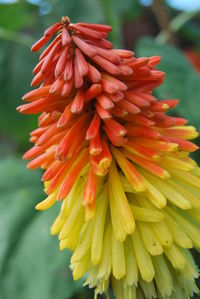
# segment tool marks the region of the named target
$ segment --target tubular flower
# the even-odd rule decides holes
[[[47,198],[36,205],[36,210],[44,210],[49,208],[59,200],[61,204],[60,212],[51,228],[51,234],[58,234],[61,250],[68,248],[73,252],[70,265],[75,280],[86,277],[85,285],[95,289],[95,298],[98,294],[107,293],[110,283],[117,299],[151,298],[186,299],[198,291],[194,280],[198,277],[198,270],[189,251],[190,247],[200,248],[200,170],[194,161],[188,155],[198,148],[190,140],[198,136],[194,127],[186,125],[186,119],[166,115],[166,111],[179,103],[177,99],[158,100],[151,92],[164,81],[164,73],[155,68],[161,57],[136,58],[133,52],[124,50],[114,50],[111,43],[106,40],[107,33],[111,31],[111,26],[82,23],[72,24],[68,17],[63,17],[61,22],[54,24],[44,32],[44,36],[32,47],[32,51],[37,51],[55,35],[55,37],[40,56],[40,60],[33,72],[35,76],[31,86],[41,85],[23,96],[23,100],[27,103],[17,108],[19,112],[26,114],[41,113],[38,119],[38,128],[31,133],[30,141],[35,145],[25,153],[24,159],[31,159],[28,165],[29,170],[40,167],[44,170],[43,179]]]

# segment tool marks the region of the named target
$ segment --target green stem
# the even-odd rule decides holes
[[[122,44],[122,40],[121,35],[122,37],[121,30],[121,24],[120,17],[119,17],[116,5],[115,0],[100,0],[100,2],[103,8],[104,13],[106,20],[107,23],[112,26],[113,30],[110,35],[112,43],[113,43],[115,47],[120,48],[120,47]]]
[[[170,22],[169,27],[170,31],[176,32],[177,31],[185,24],[194,17],[198,14],[200,13],[200,11],[196,11],[192,12],[183,12],[181,13],[177,16]],[[166,43],[170,37],[169,34],[169,32],[167,32],[164,30],[160,32],[155,39],[156,42],[161,45],[162,44]]]
[[[20,33],[13,32],[6,29],[2,27],[0,27],[0,39],[4,39],[9,41],[21,44],[27,47],[30,47],[33,43],[34,42],[32,38],[29,35]]]

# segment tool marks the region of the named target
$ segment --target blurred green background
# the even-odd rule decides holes
[[[44,198],[40,181],[41,171],[26,171],[26,163],[22,161],[21,155],[30,147],[28,133],[36,127],[36,117],[19,115],[16,111],[16,106],[20,105],[22,95],[30,89],[29,85],[32,77],[32,70],[37,61],[38,54],[31,53],[29,49],[32,43],[40,37],[44,29],[61,18],[62,14],[70,16],[72,22],[83,21],[87,22],[106,23],[113,26],[113,31],[110,38],[116,47],[123,47],[134,50],[138,56],[162,55],[162,61],[159,68],[165,71],[167,76],[163,85],[157,89],[155,93],[160,99],[169,98],[180,98],[180,104],[173,113],[189,119],[189,123],[200,129],[200,0],[171,0],[167,1],[159,0],[66,0],[45,0],[23,1],[0,1],[0,193],[1,197],[0,206],[0,298],[7,299],[81,299],[92,298],[92,293],[81,287],[81,282],[76,283],[72,281],[71,273],[68,267],[70,256],[69,252],[59,252],[57,238],[50,236],[49,229],[57,212],[58,206],[45,212],[36,212],[34,208],[35,204]],[[200,255],[194,252],[198,264],[200,260]],[[195,159],[200,162],[199,155],[195,154]]]

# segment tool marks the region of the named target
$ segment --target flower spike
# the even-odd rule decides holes
[[[52,226],[51,233],[59,235],[60,249],[69,248],[73,253],[70,265],[75,280],[86,277],[85,285],[95,289],[95,298],[102,293],[108,294],[109,283],[112,286],[116,299],[146,299],[150,298],[173,299],[188,299],[198,292],[195,282],[198,272],[190,252],[190,248],[200,248],[200,168],[188,155],[199,148],[189,140],[198,137],[197,129],[186,125],[186,119],[169,116],[165,113],[178,104],[178,99],[167,99],[160,101],[153,95],[153,90],[162,84],[165,74],[154,67],[161,61],[159,56],[137,58],[131,50],[113,49],[113,45],[105,38],[112,29],[109,25],[82,23],[73,24],[67,16],[60,21],[49,27],[31,49],[35,53],[48,43],[33,71],[34,77],[31,84],[36,88],[22,96],[25,103],[17,108],[18,112],[26,114],[40,114],[38,118],[38,128],[32,132],[30,137],[33,147],[24,154],[24,159],[31,160],[26,167],[33,169],[39,167],[45,170],[42,179],[45,183],[46,199],[36,205],[36,210],[44,210],[49,208],[59,200],[63,201],[59,214]]]

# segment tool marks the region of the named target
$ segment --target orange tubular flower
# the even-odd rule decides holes
[[[104,292],[108,295],[108,287],[111,282],[116,299],[152,298],[187,299],[197,292],[195,281],[199,274],[188,249],[193,247],[200,248],[200,170],[194,161],[189,157],[189,153],[198,149],[190,140],[198,136],[194,127],[186,126],[187,120],[166,115],[167,110],[176,106],[179,101],[172,99],[159,101],[152,94],[153,89],[162,84],[165,74],[154,67],[160,62],[160,57],[136,58],[133,52],[125,50],[116,50],[106,38],[107,34],[111,31],[111,27],[106,25],[81,23],[73,24],[68,17],[63,17],[61,22],[56,23],[46,30],[43,37],[33,45],[32,51],[39,51],[49,40],[50,43],[41,55],[39,62],[33,71],[35,76],[32,81],[32,86],[40,86],[24,95],[23,99],[26,103],[18,107],[18,111],[25,114],[41,113],[38,119],[38,128],[32,132],[30,140],[35,145],[23,157],[32,160],[28,165],[31,170],[40,167],[44,170],[43,178],[47,198],[35,206],[39,210],[44,210],[50,207],[58,200],[62,200],[61,210],[51,229],[51,234],[59,234],[60,249],[70,248],[73,252],[71,266],[75,280],[87,275],[86,284],[95,288],[95,296]]]

